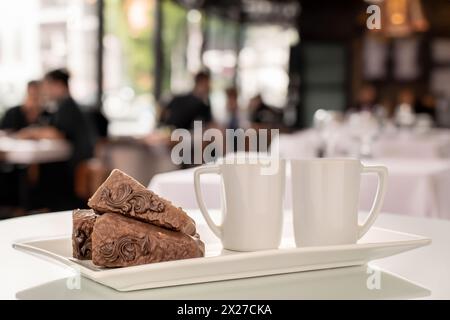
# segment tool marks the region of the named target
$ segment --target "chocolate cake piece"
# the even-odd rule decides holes
[[[91,238],[95,222],[98,216],[93,210],[73,210],[73,228],[72,237],[73,257],[80,260],[90,260],[92,257],[92,238]]]
[[[195,258],[204,256],[204,245],[197,235],[193,237],[180,232],[173,231],[150,224],[131,219],[119,214],[111,213],[107,213],[97,218],[92,236],[92,260],[95,265],[103,267],[126,267],[166,261]]]
[[[88,201],[88,205],[98,213],[116,213],[158,226],[181,232],[193,236],[196,232],[195,222],[180,208],[175,207],[170,201],[165,200],[146,188],[134,179],[119,170],[114,170],[108,178]]]

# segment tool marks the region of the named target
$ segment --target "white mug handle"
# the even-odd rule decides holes
[[[198,168],[194,171],[194,183],[196,198],[199,208],[208,225],[212,231],[217,237],[221,239],[222,233],[221,226],[215,224],[210,215],[204,202],[200,184],[200,176],[203,174],[219,174],[219,176],[221,172],[219,166],[206,166]]]
[[[378,216],[383,204],[386,191],[388,172],[387,167],[377,166],[364,166],[362,173],[373,173],[377,174],[378,178],[378,184],[374,202],[370,211],[369,215],[366,220],[362,225],[359,225],[358,232],[358,239],[365,235],[373,224]]]

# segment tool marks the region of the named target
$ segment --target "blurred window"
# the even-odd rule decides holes
[[[250,99],[257,95],[262,94],[264,102],[271,106],[281,108],[286,107],[289,82],[288,70],[290,50],[291,46],[298,42],[298,33],[294,28],[265,24],[240,24],[232,20],[212,15],[206,18],[207,30],[205,42],[205,51],[203,55],[203,64],[211,70],[213,77],[213,83],[211,97],[213,112],[217,120],[222,121],[226,119],[226,98],[224,92],[226,88],[236,82],[240,93],[240,104],[244,110],[247,106]]]
[[[95,0],[17,0],[13,1],[0,1],[0,111],[20,103],[24,95],[26,84],[29,80],[41,78],[46,71],[56,68],[66,67],[72,72],[72,79],[71,86],[73,95],[81,104],[88,105],[95,103],[98,87],[96,81],[96,71],[97,37],[98,23]]]
[[[114,136],[127,135],[144,135],[151,131],[156,125],[157,117],[157,104],[153,96],[155,81],[155,18],[156,0],[105,0],[105,12],[106,32],[104,40],[105,49],[104,78],[105,97],[104,102],[104,111],[110,122],[109,133]],[[163,53],[162,80],[163,95],[180,92],[188,88],[190,78],[186,70],[185,55],[187,42],[185,30],[186,22],[186,11],[171,1],[163,1],[162,6],[163,23],[162,46]]]
[[[154,116],[153,108],[154,104],[152,92],[154,78],[152,74],[154,63],[153,45],[155,0],[105,0],[105,18],[106,32],[104,40],[105,50],[104,73],[104,87],[105,91],[104,110],[110,121],[110,134],[117,135],[137,135],[144,134],[150,131],[150,125]]]
[[[210,94],[213,116],[220,122],[226,122],[226,99],[225,92],[226,88],[232,85],[236,79],[236,75],[238,66],[238,61],[237,57],[241,46],[240,42],[241,40],[240,28],[238,23],[230,19],[223,18],[219,16],[211,14],[204,18],[204,28],[206,28],[204,43],[204,50],[203,55],[199,55],[200,60],[202,65],[206,66],[210,70],[212,77],[211,96]],[[194,26],[192,21],[189,23]]]
[[[305,125],[311,125],[314,113],[319,109],[334,110],[344,110],[346,106],[346,50],[345,46],[337,43],[317,42],[312,43],[303,43],[302,64],[308,68],[303,68],[301,81],[302,103],[303,107],[302,110],[303,114],[301,115]]]
[[[286,106],[289,81],[288,71],[290,50],[291,46],[298,42],[298,34],[295,29],[272,25],[256,25],[245,28],[243,49],[241,50],[239,60],[239,82],[244,100],[247,101],[257,94],[262,94],[264,102],[272,106],[281,108]]]
[[[244,108],[255,94],[262,93],[266,104],[284,108],[286,104],[288,81],[289,47],[298,40],[298,35],[292,28],[265,24],[240,24],[234,20],[183,8],[174,1],[162,1],[162,88],[163,98],[191,90],[193,75],[204,67],[210,68],[212,75],[211,103],[216,120],[225,119],[226,114],[224,89],[235,83],[239,86],[241,104]],[[6,108],[20,103],[24,95],[26,84],[29,80],[41,78],[46,71],[66,66],[72,73],[71,89],[74,96],[82,105],[95,105],[98,94],[97,73],[98,49],[98,0],[16,0],[11,1],[0,1],[0,113]],[[110,133],[114,135],[143,135],[155,128],[158,110],[153,94],[155,83],[155,15],[157,0],[104,0],[105,35],[103,40],[104,50],[104,97],[104,113],[110,121]]]

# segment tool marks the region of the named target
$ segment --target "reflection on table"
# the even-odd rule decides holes
[[[20,300],[41,299],[68,299],[72,300],[91,299],[178,299],[221,299],[225,300],[234,299],[280,299],[408,299],[425,298],[431,295],[429,290],[388,272],[380,271],[379,275],[383,280],[383,286],[378,290],[370,290],[366,284],[368,276],[367,272],[369,265],[345,268],[295,273],[271,276],[180,286],[131,292],[119,292],[82,277],[80,283],[80,290],[68,290],[67,283],[72,279],[66,278],[50,282],[18,292],[15,297]]]

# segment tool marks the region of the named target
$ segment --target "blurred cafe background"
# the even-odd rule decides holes
[[[170,132],[177,128],[192,129],[194,120],[202,120],[205,126],[222,129],[253,128],[280,129],[280,137],[269,147],[287,158],[318,157],[358,157],[369,163],[381,163],[390,169],[389,187],[383,211],[411,215],[450,219],[450,1],[445,0],[142,0],[17,0],[0,2],[0,219],[84,207],[87,200],[113,168],[119,168],[184,208],[196,208],[192,184],[192,170],[189,165],[177,166],[171,160]],[[369,178],[364,180],[361,195],[361,209],[369,209],[376,183]],[[213,196],[219,184],[212,179],[205,197],[211,206],[219,205]],[[373,5],[379,7],[380,28],[374,28],[370,21]]]

